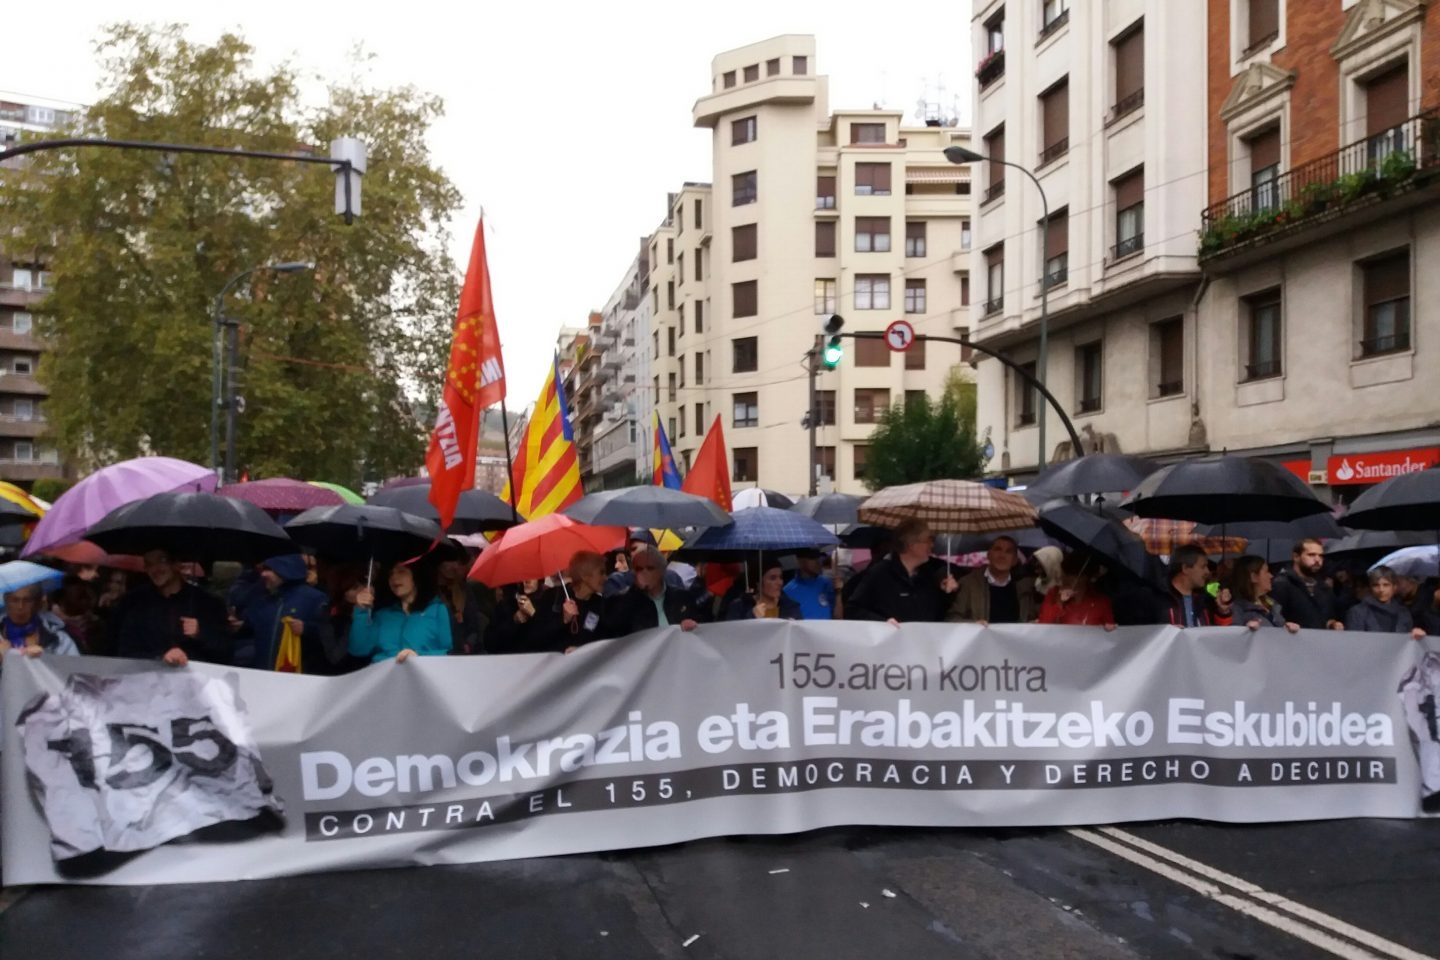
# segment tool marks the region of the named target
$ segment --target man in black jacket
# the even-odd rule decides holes
[[[184,579],[175,560],[164,550],[152,550],[143,556],[147,580],[122,598],[116,610],[117,656],[142,659],[161,659],[172,666],[183,666],[191,659],[229,663],[230,645],[226,629],[224,603],[204,590]]]
[[[1205,590],[1209,577],[1209,560],[1203,549],[1193,544],[1187,544],[1176,549],[1170,556],[1168,571],[1171,580],[1164,591],[1147,590],[1143,601],[1137,596],[1130,601],[1143,604],[1145,616],[1141,623],[1158,624],[1170,624],[1180,627],[1196,627],[1229,624],[1228,612],[1219,611],[1215,601]]]
[[[884,621],[896,626],[902,622],[943,622],[950,598],[957,588],[956,579],[947,575],[942,578],[940,568],[931,557],[935,536],[923,521],[905,521],[895,531],[895,550],[883,559],[872,563],[865,573],[863,581],[845,602],[846,619]]]
[[[1313,539],[1302,539],[1295,544],[1292,551],[1292,566],[1283,570],[1275,577],[1271,594],[1288,621],[1296,623],[1306,629],[1344,629],[1336,592],[1319,577],[1324,564],[1324,549],[1320,541]]]
[[[632,553],[631,566],[635,580],[633,588],[611,600],[615,635],[620,636],[661,626],[677,626],[686,631],[693,630],[701,618],[691,594],[685,590],[667,586],[666,581],[667,564],[662,554],[654,546],[644,546]]]

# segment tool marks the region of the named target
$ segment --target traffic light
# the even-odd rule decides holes
[[[826,370],[834,370],[839,364],[843,356],[842,340],[840,334],[844,321],[842,317],[837,314],[832,316],[823,324],[823,332],[828,338],[824,345],[822,355],[822,362]]]

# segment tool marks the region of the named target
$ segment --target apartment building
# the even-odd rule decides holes
[[[953,144],[968,145],[968,133],[949,126],[905,126],[900,110],[829,110],[827,78],[819,74],[814,37],[789,34],[720,54],[711,63],[711,90],[693,106],[693,123],[712,132],[712,183],[691,183],[675,194],[651,245],[652,388],[679,460],[688,467],[716,413],[722,417],[736,482],[803,494],[811,486],[806,357],[826,319],[839,313],[847,331],[882,331],[895,320],[908,320],[919,333],[956,336],[968,330],[970,172],[946,163],[942,150]],[[921,392],[938,395],[950,368],[963,360],[960,346],[920,343],[901,355],[890,352],[881,341],[847,341],[840,367],[820,373],[818,461],[824,487],[862,492],[870,435],[883,410]]]
[[[1072,4],[1062,0],[976,0],[972,9],[972,38],[977,66],[973,111],[977,153],[1026,168],[1024,172],[997,162],[979,163],[971,271],[978,285],[972,336],[977,344],[1002,353],[1042,379],[1078,429],[1085,450],[1179,456],[1205,448],[1205,430],[1198,412],[1196,295],[1201,283],[1195,242],[1206,191],[1205,109],[1205,4],[1167,0],[1122,0]],[[1019,375],[983,356],[978,362],[978,427],[996,451],[989,470],[1019,480],[1033,475],[1039,462],[1042,418],[1047,462],[1077,455],[1061,422]],[[1049,307],[1047,363],[1040,367],[1039,337],[1045,307]]]
[[[601,358],[600,419],[593,438],[593,481],[599,490],[633,485],[639,476],[649,482],[654,404],[650,386],[651,358],[649,340],[651,309],[649,294],[650,239],[641,237],[637,254],[601,312],[600,348],[604,351]]]
[[[1410,0],[1210,0],[1207,59],[1209,172],[1200,239],[1200,263],[1208,280],[1199,307],[1199,405],[1211,446],[1277,458],[1336,501],[1348,501],[1375,481],[1440,463],[1440,397],[1424,372],[1440,365],[1440,158],[1440,6]]]
[[[36,479],[64,477],[64,470],[54,446],[46,441],[45,401],[49,393],[35,378],[47,346],[36,335],[34,306],[44,299],[52,281],[44,263],[24,251],[0,248],[0,479],[29,487]],[[0,93],[0,149],[17,143],[24,134],[45,133],[71,123],[76,106]],[[21,163],[22,157],[10,162]]]

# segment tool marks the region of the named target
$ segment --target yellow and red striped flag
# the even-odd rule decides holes
[[[501,498],[509,501],[511,485],[519,492],[514,506],[520,515],[532,520],[561,510],[579,500],[583,494],[574,439],[567,411],[563,383],[558,375],[558,355],[553,362],[511,466],[511,477]]]

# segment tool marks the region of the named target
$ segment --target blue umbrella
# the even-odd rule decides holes
[[[1392,569],[1396,575],[1422,579],[1440,576],[1440,547],[1432,545],[1406,547],[1389,554],[1373,565],[1370,569],[1383,566]]]
[[[0,564],[0,594],[6,594],[34,584],[56,584],[65,578],[63,571],[36,563],[23,560],[16,560]]]
[[[839,544],[838,538],[824,526],[809,518],[789,510],[770,507],[752,507],[734,512],[732,525],[707,528],[681,548],[685,555],[699,558],[718,553],[723,560],[726,554],[763,552],[774,553],[791,553]]]

